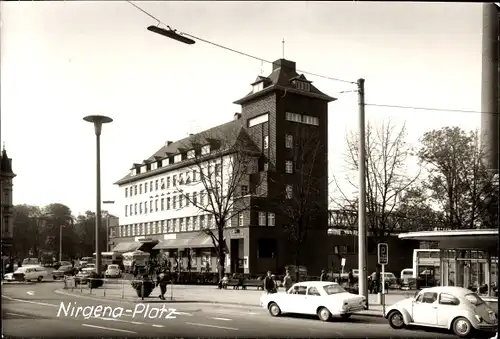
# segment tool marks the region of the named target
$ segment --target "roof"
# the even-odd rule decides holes
[[[456,295],[461,296],[472,293],[474,293],[470,290],[462,287],[454,286],[436,286],[434,287],[426,288],[422,289],[422,291],[427,292],[448,293]]]
[[[171,143],[165,145],[141,163],[156,161],[165,158],[169,155],[179,154],[188,150],[188,148],[195,144],[205,145],[210,144],[215,140],[224,140],[225,146],[233,147],[237,142],[241,142],[248,148],[246,150],[258,152],[258,147],[252,142],[250,137],[243,127],[243,120],[238,119],[220,125]],[[148,172],[135,175],[128,174],[114,184],[119,185],[138,180],[157,174],[167,172],[176,168],[184,167],[189,165],[189,161],[184,161],[179,163],[156,169]]]
[[[16,177],[15,176],[14,172],[13,174],[12,165],[12,159],[8,157],[7,153],[4,146],[2,151],[2,155],[0,161],[0,174],[4,176]]]
[[[305,76],[302,74],[297,73],[295,66],[295,62],[284,59],[279,59],[273,63],[273,70],[269,76],[265,77],[259,76],[255,82],[251,85],[258,83],[261,80],[268,84],[266,85],[263,90],[255,93],[251,92],[244,97],[234,102],[236,104],[243,104],[248,101],[256,98],[275,90],[286,90],[286,91],[317,98],[330,102],[336,100],[336,98],[331,97],[322,92],[310,83],[312,81],[307,80]],[[309,92],[296,89],[292,82],[295,79],[307,82],[307,83],[311,84]]]
[[[424,240],[431,241],[438,241],[446,239],[450,237],[461,238],[465,238],[485,236],[488,237],[498,237],[499,231],[498,229],[463,229],[461,230],[448,230],[434,231],[412,232],[399,234],[398,237],[401,239]]]
[[[305,281],[301,282],[295,284],[297,285],[304,285],[318,287],[323,287],[325,286],[334,284],[339,285],[339,284],[335,282],[325,281]]]

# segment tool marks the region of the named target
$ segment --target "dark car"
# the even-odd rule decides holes
[[[55,271],[53,271],[53,276],[54,280],[61,279],[65,277],[63,276],[69,276],[74,274],[74,270],[72,266],[70,265],[63,265],[65,266],[61,266]]]

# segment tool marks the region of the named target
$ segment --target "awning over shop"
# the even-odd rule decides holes
[[[213,247],[212,239],[208,236],[198,236],[194,238],[182,239],[177,239],[165,240],[161,241],[153,248],[154,250],[165,249],[174,249],[197,248],[208,248]]]
[[[139,249],[143,244],[144,243],[138,242],[124,242],[117,244],[112,250],[112,252],[116,252],[123,253],[135,251]]]
[[[425,241],[434,241],[439,242],[441,248],[448,248],[452,249],[465,248],[495,248],[498,244],[498,239],[499,229],[465,229],[463,230],[449,230],[435,231],[413,232],[406,233],[398,235],[400,239],[407,239]]]

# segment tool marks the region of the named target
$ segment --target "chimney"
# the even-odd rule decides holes
[[[194,133],[189,133],[190,138],[191,137],[195,135]]]
[[[168,146],[169,146],[174,142],[170,141],[166,141],[165,145]]]
[[[291,71],[295,72],[296,70],[296,64],[295,62],[284,59],[279,59],[274,62],[273,63],[273,71],[277,69],[278,68],[282,68],[282,69],[287,71]]]
[[[238,112],[234,114],[234,120],[239,120],[241,117],[241,113],[238,113]]]

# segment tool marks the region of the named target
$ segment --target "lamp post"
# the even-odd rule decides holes
[[[99,234],[101,226],[101,191],[100,168],[100,137],[102,129],[102,125],[105,123],[109,123],[113,121],[110,117],[99,115],[90,115],[83,118],[85,121],[93,123],[95,129],[96,141],[96,225],[95,229],[96,235],[95,234],[96,245],[96,273],[100,275],[101,269],[101,255],[99,245]]]
[[[107,251],[110,251],[109,240],[109,229],[110,219],[109,212],[108,212],[106,220],[106,247]],[[106,204],[114,204],[115,202],[116,201],[106,200],[101,203]]]

